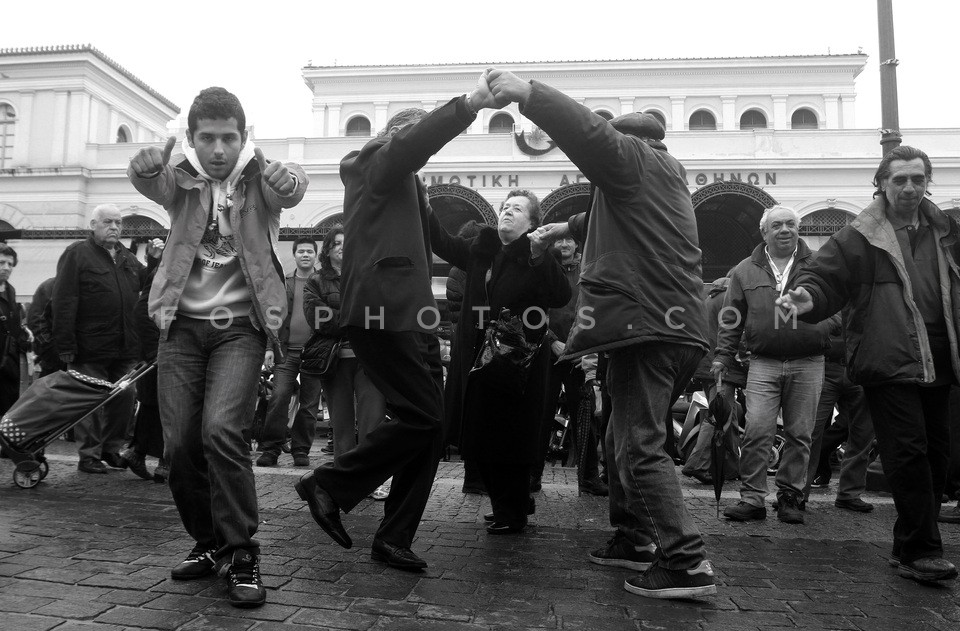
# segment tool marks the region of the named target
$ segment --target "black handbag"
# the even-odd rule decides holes
[[[304,346],[301,352],[300,372],[317,376],[330,376],[335,372],[339,359],[339,351],[342,344],[342,340],[325,336],[315,332]]]
[[[482,377],[485,385],[495,390],[510,394],[522,394],[529,377],[534,358],[540,350],[541,343],[527,342],[522,322],[519,317],[510,315],[509,310],[504,309],[499,318],[490,322],[485,330],[483,339],[470,372],[472,376]]]

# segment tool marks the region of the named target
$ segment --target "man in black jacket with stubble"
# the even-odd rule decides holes
[[[483,75],[472,94],[458,97],[430,113],[413,108],[400,111],[392,117],[383,131],[360,150],[349,153],[341,162],[340,173],[345,187],[344,236],[350,246],[345,253],[342,272],[342,302],[340,322],[362,367],[387,400],[388,417],[355,448],[301,478],[295,487],[321,528],[343,547],[350,548],[353,542],[340,521],[340,510],[349,511],[392,475],[391,495],[385,500],[384,517],[372,543],[372,558],[402,570],[422,570],[427,564],[410,549],[435,476],[441,447],[442,371],[438,340],[433,329],[439,318],[431,287],[431,249],[427,223],[429,208],[418,172],[432,155],[470,126],[480,108],[498,107]]]

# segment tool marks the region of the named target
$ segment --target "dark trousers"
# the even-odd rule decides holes
[[[873,426],[862,387],[851,382],[843,365],[826,360],[823,385],[819,401],[811,443],[807,480],[804,487],[804,500],[808,498],[813,479],[821,473],[830,478],[829,456],[844,440],[847,444],[841,469],[837,500],[850,500],[858,498],[865,491],[867,468],[870,462],[869,454],[874,440]],[[831,425],[834,407],[839,410],[838,422]]]
[[[529,493],[530,465],[503,461],[478,458],[476,464],[485,485],[492,504],[495,522],[518,527],[526,526],[527,514],[531,498]]]
[[[162,458],[164,450],[163,433],[157,391],[157,368],[142,377],[137,384],[137,399],[139,403],[135,423],[133,439],[131,445],[135,452],[141,455]]]
[[[275,457],[280,455],[287,433],[290,401],[296,392],[299,404],[291,430],[291,454],[309,454],[315,436],[316,422],[321,396],[321,377],[300,372],[302,348],[288,348],[283,362],[274,366],[274,389],[268,406],[260,448],[263,453],[272,453]],[[300,380],[298,388],[297,381],[298,375]]]
[[[949,386],[923,387],[910,384],[895,384],[864,388],[867,403],[871,413],[884,472],[891,489],[898,515],[894,528],[893,554],[898,555],[904,564],[920,558],[942,557],[942,543],[936,520],[945,483],[949,454]]]
[[[387,416],[358,446],[315,470],[316,482],[333,497],[342,510],[348,512],[388,478],[393,477],[390,494],[384,504],[384,516],[376,535],[378,539],[397,546],[410,547],[430,494],[441,452],[442,372],[438,339],[433,334],[371,330],[351,326],[345,328],[348,339],[364,371],[386,400]]]
[[[952,386],[950,392],[950,458],[946,483],[944,492],[953,499],[960,500],[960,386]]]
[[[80,459],[100,459],[107,453],[116,455],[122,450],[126,441],[135,401],[135,390],[131,388],[119,394],[102,408],[85,419],[75,426],[74,431],[79,446],[78,451]],[[120,379],[136,365],[135,359],[114,359],[103,362],[75,363],[68,367],[86,375],[114,382]]]
[[[563,387],[569,420],[568,433],[575,443],[575,437],[579,435],[576,425],[580,403],[580,393],[584,383],[584,374],[577,363],[563,362],[551,364],[547,385],[547,400],[538,435],[536,461],[531,470],[532,479],[541,480],[547,454],[550,434],[554,424],[561,388]],[[586,464],[583,468],[578,468],[578,482],[583,482],[598,476],[597,443],[593,443],[592,450],[588,449]],[[579,452],[581,445],[575,445],[575,451]],[[593,454],[592,460],[590,456],[591,450]]]

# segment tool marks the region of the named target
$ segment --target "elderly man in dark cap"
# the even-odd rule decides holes
[[[544,129],[594,186],[589,210],[563,223],[541,226],[536,237],[551,240],[571,234],[583,244],[578,313],[565,348],[564,360],[604,351],[609,357],[607,384],[612,400],[612,413],[606,437],[607,452],[616,460],[609,476],[611,523],[617,530],[608,545],[589,554],[593,563],[644,570],[644,574],[625,580],[625,590],[644,596],[658,598],[686,598],[716,593],[714,575],[699,532],[685,508],[673,462],[664,449],[666,434],[664,419],[694,372],[707,347],[700,294],[702,285],[696,221],[682,165],[665,150],[663,126],[651,115],[630,113],[609,122],[556,90],[536,81],[523,81],[511,73],[493,69],[487,78],[497,100],[518,102],[523,115]]]

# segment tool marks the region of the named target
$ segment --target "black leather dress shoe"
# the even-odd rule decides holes
[[[536,510],[536,503],[534,497],[530,496],[528,500],[527,513],[525,513],[529,516],[535,514]],[[487,513],[482,516],[486,522],[495,522],[495,516],[493,512]]]
[[[339,545],[348,549],[352,547],[352,540],[342,525],[339,508],[331,496],[316,483],[312,472],[303,475],[295,485],[295,489],[301,499],[306,502],[314,519],[323,530]]]
[[[392,567],[403,570],[412,571],[420,571],[427,567],[426,563],[408,548],[400,547],[383,541],[379,539],[374,539],[371,552],[371,559],[378,561],[383,562]]]
[[[107,452],[102,454],[101,459],[103,463],[112,468],[121,469],[126,469],[128,465],[125,459],[121,457],[119,453],[111,453]]]
[[[866,513],[871,512],[874,508],[873,504],[868,503],[859,498],[853,498],[849,499],[835,499],[835,506],[842,509],[857,512]]]
[[[526,524],[520,525],[514,525],[498,522],[494,522],[486,527],[487,534],[496,535],[519,534],[523,532],[526,527]]]

